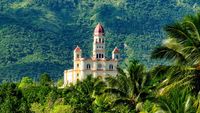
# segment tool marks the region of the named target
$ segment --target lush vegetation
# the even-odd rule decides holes
[[[141,6],[139,2],[133,1],[98,1],[93,2],[87,1],[80,1],[76,0],[72,1],[63,0],[54,2],[50,1],[28,0],[4,0],[0,2],[0,18],[2,18],[1,25],[0,36],[1,40],[0,44],[1,54],[0,60],[2,69],[5,73],[9,68],[12,73],[19,74],[32,74],[36,75],[45,70],[51,70],[50,74],[44,73],[36,77],[30,77],[26,76],[21,78],[14,77],[16,82],[10,74],[8,81],[3,81],[0,85],[0,112],[3,113],[76,113],[100,113],[104,112],[111,113],[115,112],[120,113],[199,113],[200,111],[200,36],[200,13],[192,15],[186,16],[174,23],[168,24],[164,27],[164,34],[165,38],[162,44],[157,46],[151,53],[151,58],[156,61],[162,59],[166,61],[168,65],[160,65],[147,69],[146,66],[133,59],[131,55],[132,51],[130,48],[137,45],[131,42],[131,37],[136,35],[144,29],[134,25],[132,30],[129,28],[124,29],[118,26],[126,25],[121,23],[132,22],[127,20],[122,16],[117,17],[118,13],[109,13],[108,10],[113,11],[129,11],[130,3],[134,3]],[[93,78],[90,74],[84,81],[78,81],[77,84],[72,84],[62,89],[58,88],[63,84],[62,79],[54,82],[55,78],[49,75],[58,73],[64,63],[57,59],[62,59],[66,53],[62,55],[60,49],[66,48],[66,42],[70,39],[75,42],[68,44],[69,48],[80,38],[74,38],[73,32],[65,32],[72,29],[68,27],[71,26],[75,28],[84,27],[85,29],[78,29],[80,33],[84,32],[86,37],[90,32],[86,30],[90,29],[89,25],[95,25],[96,21],[100,21],[102,19],[108,19],[104,24],[110,26],[108,31],[108,36],[112,36],[118,40],[114,41],[112,39],[108,41],[108,45],[123,45],[118,42],[127,40],[127,46],[128,50],[124,50],[124,54],[129,53],[128,60],[125,60],[125,64],[123,68],[118,67],[118,74],[114,77],[109,76],[103,79],[99,78]],[[189,8],[190,4],[194,4],[193,10],[199,10],[198,1],[194,2],[187,2],[183,0],[177,0],[177,5]],[[148,35],[148,30],[160,24],[148,26],[151,28],[146,29],[148,21],[144,26],[146,33],[142,32],[138,37],[147,36],[151,39],[155,34]],[[72,16],[83,16],[88,19],[90,14],[95,14],[87,21],[78,17],[77,24],[72,23],[74,18],[70,18],[70,14],[75,14]],[[123,19],[120,21],[116,21],[119,29],[114,29],[113,18],[109,18],[109,16],[115,17],[114,19]],[[59,24],[63,17],[68,17],[67,24]],[[89,13],[83,13],[88,8],[95,8]],[[70,11],[62,9],[67,3]],[[53,11],[63,12],[63,15],[57,16],[61,13],[53,13]],[[148,40],[148,43],[154,42],[153,45],[155,45],[155,40]],[[166,1],[155,3],[172,3]],[[44,13],[49,20],[43,18]],[[84,49],[90,47],[83,44]],[[116,9],[123,6],[126,9]],[[33,18],[36,21],[26,21]],[[137,33],[131,33],[134,28]],[[146,42],[141,37],[139,41]],[[83,41],[90,41],[91,39],[80,40]],[[76,15],[76,13],[83,14],[85,15]],[[158,29],[154,32],[160,32]],[[140,3],[148,3],[144,1]],[[37,11],[35,8],[39,8]],[[33,17],[32,13],[35,13]],[[64,38],[66,35],[67,39]],[[47,8],[50,10],[45,10]]]
[[[0,86],[0,112],[27,113],[33,112],[34,113],[100,113],[104,112],[109,113],[120,113],[200,113],[200,64],[200,60],[199,58],[200,54],[199,50],[200,46],[200,12],[195,15],[187,16],[180,21],[165,26],[166,38],[163,42],[163,44],[154,49],[151,55],[152,59],[164,59],[168,61],[170,65],[160,65],[149,70],[146,69],[144,65],[135,60],[128,60],[124,68],[118,68],[118,74],[115,76],[108,76],[103,79],[101,78],[93,78],[92,75],[88,75],[83,81],[79,81],[75,84],[70,84],[62,89],[60,88],[63,83],[61,79],[57,83],[53,82],[50,76],[47,73],[41,74],[37,83],[29,77],[23,77],[20,82],[12,83],[14,82],[3,82]]]
[[[44,74],[40,75],[38,82],[34,82],[30,77],[23,77],[21,81],[17,83],[5,82],[0,85],[0,112],[3,113],[105,113],[103,112],[110,113],[154,113],[196,113],[200,112],[200,98],[197,90],[193,91],[198,84],[195,85],[184,82],[183,84],[179,84],[179,80],[176,80],[167,85],[166,81],[176,79],[176,77],[169,78],[169,73],[163,73],[170,70],[168,68],[158,67],[149,71],[146,70],[144,66],[140,64],[136,61],[129,61],[125,69],[118,69],[119,73],[116,77],[108,77],[103,80],[100,78],[94,78],[89,75],[85,80],[81,81],[74,85],[67,86],[63,89],[60,89],[52,81],[48,74]],[[183,77],[184,79],[189,77]],[[190,77],[189,81],[192,80]],[[172,87],[172,83],[174,87]]]
[[[163,37],[162,26],[179,19],[184,15],[195,12],[199,10],[199,1],[197,0],[138,0],[0,0],[0,75],[1,81],[4,80],[19,81],[23,76],[28,75],[37,80],[40,73],[45,72],[49,73],[54,80],[63,75],[63,70],[72,67],[72,51],[77,44],[84,50],[84,56],[89,56],[92,48],[92,34],[95,26],[99,21],[105,26],[107,41],[106,43],[109,48],[107,52],[109,56],[114,46],[118,46],[122,52],[122,57],[126,58],[128,53],[130,58],[134,57],[135,59],[139,60],[149,68],[159,62],[158,60],[150,61],[150,54],[154,47],[162,41]]]

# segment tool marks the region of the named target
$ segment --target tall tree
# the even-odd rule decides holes
[[[52,85],[52,81],[50,77],[47,73],[44,73],[40,75],[40,79],[39,80],[40,84],[44,86],[48,86]]]
[[[163,29],[166,31],[167,35],[167,39],[163,41],[163,44],[159,47],[154,50],[152,54],[152,58],[163,59],[171,60],[172,62],[172,68],[169,68],[171,72],[170,73],[175,76],[167,80],[174,80],[177,82],[173,82],[174,84],[170,86],[177,86],[183,83],[186,83],[186,81],[192,85],[193,87],[194,85],[194,91],[199,91],[200,89],[199,82],[200,84],[200,71],[199,73],[200,67],[200,17],[200,13],[199,13],[195,15],[186,16],[183,20],[170,25],[168,25]],[[183,71],[187,72],[186,74],[182,73]]]
[[[18,87],[21,88],[26,88],[32,86],[33,86],[33,80],[29,77],[23,77]]]
[[[138,104],[137,103],[144,101],[145,98],[147,97],[148,93],[151,90],[147,90],[151,87],[147,84],[149,84],[149,79],[148,75],[145,70],[144,66],[140,64],[136,61],[130,61],[126,68],[127,69],[121,70],[123,69],[118,69],[118,73],[120,73],[115,77],[110,77],[106,78],[106,80],[108,83],[109,84],[107,90],[106,88],[105,92],[113,94],[117,96],[117,99],[114,100],[114,105],[117,104],[121,103],[129,105],[133,107],[134,107]]]

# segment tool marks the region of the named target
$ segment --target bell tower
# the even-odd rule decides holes
[[[112,52],[112,59],[117,60],[121,59],[120,58],[120,52],[118,48],[116,46]]]
[[[74,61],[79,60],[82,56],[82,51],[78,45],[74,50]]]
[[[80,68],[80,60],[82,57],[82,51],[78,45],[74,50],[74,70],[79,70]]]
[[[98,24],[95,29],[94,31],[94,35],[93,48],[93,59],[101,59],[105,58],[105,39],[104,34],[105,36],[104,31],[104,29],[102,25],[99,23]]]

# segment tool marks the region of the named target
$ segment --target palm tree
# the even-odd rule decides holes
[[[195,107],[197,112],[195,113],[199,113],[200,111],[200,93],[197,94],[199,95],[195,96],[197,97],[193,99],[195,99],[194,102],[193,106]]]
[[[200,73],[199,75],[200,67],[200,13],[196,14],[198,15],[190,16],[186,16],[182,21],[174,23],[175,24],[167,25],[164,29],[167,34],[167,39],[163,41],[163,44],[152,52],[152,58],[162,59],[166,59],[172,61],[171,69],[169,66],[168,71],[172,75],[170,78],[166,79],[165,83],[170,84],[174,87],[187,82],[187,83],[192,85],[193,86],[193,90],[197,92],[200,90],[200,85],[199,87],[200,81]],[[185,72],[187,73],[182,73]],[[175,81],[177,82],[172,82]]]
[[[157,97],[155,100],[155,103],[153,108],[151,112],[154,113],[195,113],[196,111],[195,107],[193,105],[193,99],[191,95],[190,94],[191,91],[187,88],[183,88],[185,89],[180,91],[181,90],[176,88],[174,89],[169,93],[165,95]]]
[[[111,100],[114,98],[112,96],[105,93],[104,94],[96,96],[94,101],[93,102],[93,111],[96,113],[97,111],[97,113],[109,111],[111,108]]]
[[[114,105],[120,104],[121,103],[129,105],[135,108],[137,103],[141,102],[147,97],[149,90],[150,92],[149,87],[150,89],[148,78],[149,80],[149,78],[145,70],[144,66],[140,64],[136,61],[130,61],[128,65],[127,64],[126,69],[123,70],[119,68],[118,71],[118,75],[115,77],[110,77],[106,78],[106,80],[108,83],[108,87],[105,91],[106,93],[110,93],[114,95],[116,95],[116,99],[113,100]]]

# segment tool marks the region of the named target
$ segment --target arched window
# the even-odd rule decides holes
[[[77,73],[77,78],[76,76],[78,82],[79,80],[79,73]]]
[[[104,43],[104,39],[102,39],[102,43]]]
[[[104,58],[104,55],[102,53],[102,58]]]
[[[79,64],[77,64],[77,68],[79,68]]]
[[[101,43],[101,38],[99,38],[99,43]]]
[[[97,67],[98,69],[102,69],[102,64],[98,64]]]
[[[98,54],[96,54],[96,58],[98,58]]]
[[[111,63],[109,66],[109,70],[113,70],[113,65]]]
[[[90,64],[87,64],[87,69],[90,69],[91,68]]]
[[[118,57],[120,56],[116,55],[116,59],[120,58]]]
[[[99,54],[99,58],[101,58],[101,54]]]

